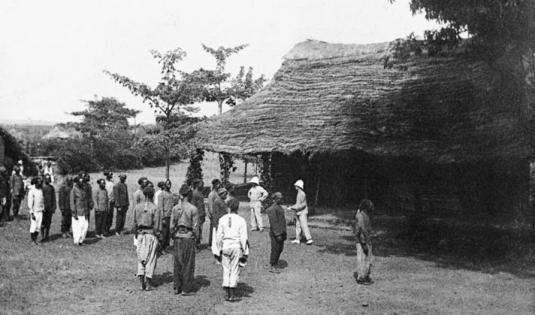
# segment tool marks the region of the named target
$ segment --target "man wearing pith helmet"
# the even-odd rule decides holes
[[[268,196],[268,192],[264,188],[260,186],[259,178],[256,176],[249,181],[254,186],[248,191],[248,196],[250,200],[250,205],[251,213],[250,217],[251,231],[260,230],[261,233],[263,230],[263,224],[261,212],[262,208],[262,203]]]
[[[295,244],[299,244],[301,239],[301,233],[303,233],[306,239],[306,244],[310,246],[313,242],[308,226],[307,220],[308,210],[306,198],[306,195],[304,191],[304,182],[301,180],[297,180],[294,184],[294,186],[297,191],[296,203],[288,209],[295,210],[297,219],[295,224],[296,232],[296,239],[291,242]]]

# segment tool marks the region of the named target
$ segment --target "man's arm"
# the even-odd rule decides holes
[[[269,194],[263,187],[259,186],[257,187],[260,187],[261,197],[258,199],[262,202],[267,199],[267,198]]]
[[[196,211],[193,211],[192,222],[192,226],[193,232],[195,236],[196,240],[199,236],[198,234],[199,222],[199,212],[197,208]]]

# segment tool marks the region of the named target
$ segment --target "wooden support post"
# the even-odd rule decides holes
[[[243,183],[247,183],[247,175],[248,161],[244,159],[244,174]]]

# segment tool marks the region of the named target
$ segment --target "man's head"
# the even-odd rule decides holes
[[[217,192],[220,198],[224,199],[222,200],[226,199],[227,195],[228,195],[228,191],[224,188],[223,189],[222,187],[218,189]]]
[[[97,183],[101,189],[105,189],[106,184],[105,179],[99,179],[97,182]]]
[[[146,198],[151,201],[153,200],[154,194],[154,188],[148,186],[143,188],[143,193]]]
[[[44,180],[45,184],[49,185],[51,182],[51,178],[50,174],[45,174],[44,176]]]
[[[220,189],[221,183],[222,182],[218,179],[213,179],[211,183],[212,183],[212,189],[217,190],[219,187]]]
[[[362,212],[370,213],[374,210],[374,206],[372,202],[368,199],[362,199],[359,205],[359,210],[364,211]]]
[[[160,181],[157,183],[157,187],[163,190],[164,190],[165,186],[165,182],[164,181]]]
[[[154,184],[152,183],[153,182],[147,179],[147,181],[145,187],[150,187],[154,189]]]
[[[200,179],[194,179],[192,182],[192,188],[195,190],[202,191],[204,184],[202,180]]]
[[[260,183],[260,181],[258,177],[256,176],[255,176],[250,180],[249,184],[250,183],[254,186],[252,187],[259,185]]]
[[[300,190],[304,190],[304,184],[303,180],[299,179],[300,180],[297,180],[294,184],[295,189],[297,190],[302,189]]]
[[[145,177],[140,177],[138,180],[138,184],[142,190],[148,183],[148,179]]]
[[[227,204],[229,208],[231,213],[237,213],[239,208],[239,201],[237,199],[233,198],[231,198],[227,203]]]
[[[23,166],[23,161],[22,160],[18,160],[18,161],[17,165],[22,166]]]
[[[85,181],[84,182],[84,177],[83,173],[81,174],[77,174],[79,175],[74,178],[74,182],[77,186],[81,186],[83,185]]]
[[[0,166],[0,175],[2,176],[6,176],[7,174],[7,170],[4,166]]]
[[[126,179],[127,179],[127,175],[123,174],[122,174],[118,176],[120,177],[119,178],[121,183],[125,183]]]
[[[164,184],[163,188],[165,189],[163,190],[169,191],[171,190],[172,184],[171,180],[169,179],[167,179]]]
[[[37,188],[41,188],[42,186],[42,180],[41,176],[36,176],[35,178],[34,176],[33,183],[34,181],[34,186]]]
[[[18,176],[20,173],[20,167],[17,165],[16,164],[13,168],[13,170]]]
[[[71,176],[67,176],[64,181],[67,186],[69,186],[69,187],[73,185],[73,178]]]
[[[83,174],[83,180],[85,183],[89,183],[90,181],[90,177],[89,173],[85,172]]]
[[[179,196],[180,194],[181,198],[188,200],[190,199],[192,192],[190,186],[186,184],[183,184],[180,189],[179,192]]]
[[[49,161],[46,163],[48,167],[51,167],[52,164],[51,161]]]
[[[274,192],[276,193],[272,194],[272,197],[271,197],[274,203],[279,204],[282,202],[283,197],[282,193],[278,192]]]
[[[111,181],[113,178],[113,173],[111,171],[107,171],[103,173],[103,174],[108,181]]]

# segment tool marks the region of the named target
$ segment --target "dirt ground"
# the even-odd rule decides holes
[[[520,265],[508,260],[471,260],[462,256],[449,256],[435,250],[408,249],[411,242],[391,232],[397,228],[391,224],[376,223],[375,258],[372,277],[376,283],[369,286],[358,285],[354,278],[356,253],[351,232],[323,225],[324,228],[311,228],[315,242],[313,246],[286,244],[281,259],[285,268],[281,274],[269,274],[269,233],[251,232],[251,253],[249,263],[242,271],[239,283],[240,303],[225,302],[221,284],[221,269],[207,248],[197,253],[195,274],[197,291],[194,296],[175,296],[172,292],[172,255],[166,254],[158,260],[155,278],[157,290],[149,292],[140,291],[136,277],[136,257],[131,235],[113,236],[102,240],[94,238],[91,231],[84,247],[73,246],[71,239],[63,239],[59,236],[61,215],[57,211],[53,219],[52,240],[37,246],[29,242],[29,220],[11,221],[0,228],[0,314],[168,314],[420,314],[535,314],[535,278],[534,265]],[[247,203],[241,203],[240,214],[248,220]],[[132,191],[139,172],[133,173],[129,181]],[[294,237],[294,227],[288,226],[289,236]],[[452,245],[437,239],[440,246],[447,247]],[[159,169],[150,171],[157,176],[161,174]],[[126,226],[132,223],[129,215]],[[94,230],[92,221],[89,230]]]

